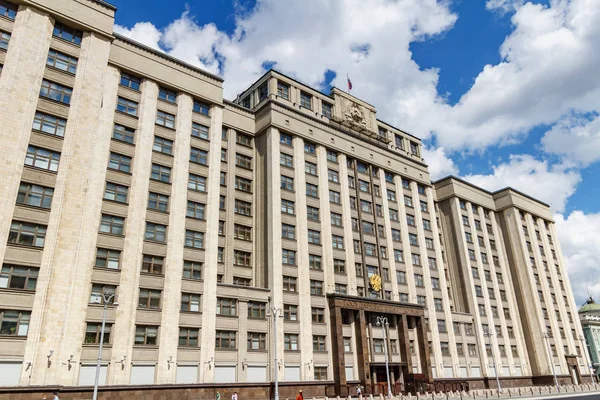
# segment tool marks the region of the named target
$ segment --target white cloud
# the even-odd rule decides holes
[[[428,166],[432,181],[442,178],[449,175],[453,175],[457,176],[459,172],[458,167],[454,163],[452,159],[447,156],[443,147],[434,148],[428,147],[423,147],[423,157]]]
[[[588,290],[594,296],[596,301],[600,300],[600,213],[592,214],[586,214],[581,211],[574,211],[567,218],[560,214],[555,215],[556,227],[573,292],[579,306],[586,300]]]
[[[591,120],[586,118],[578,118],[574,117],[565,119],[553,127],[546,133],[542,139],[542,144],[545,151],[564,156],[571,161],[585,166],[600,160],[600,117]]]
[[[508,162],[493,167],[493,173],[488,175],[471,175],[463,176],[463,179],[488,190],[493,191],[509,186],[550,204],[552,210],[562,212],[568,199],[575,191],[581,179],[579,172],[562,164],[551,164],[546,161],[540,161],[529,155],[511,155]]]
[[[137,22],[132,28],[128,28],[115,24],[114,29],[115,32],[145,45],[154,49],[161,50],[159,44],[162,34],[151,22]]]

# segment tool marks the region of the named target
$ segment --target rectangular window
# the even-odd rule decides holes
[[[124,125],[115,124],[114,126],[112,138],[121,141],[132,144],[134,143],[135,129],[123,126]]]
[[[217,298],[216,311],[216,315],[233,316],[237,316],[237,300],[229,298]]]
[[[410,226],[416,226],[415,219],[414,215],[407,214],[407,224]]]
[[[334,273],[338,274],[342,274],[342,275],[346,273],[345,266],[345,262],[344,260],[334,259]]]
[[[49,209],[51,206],[54,189],[48,187],[31,184],[32,183],[21,182],[17,198],[17,204],[22,204],[30,206],[45,208]]]
[[[237,339],[237,332],[233,331],[226,331],[216,330],[215,348],[236,349],[237,347],[236,343]]]
[[[20,289],[27,290],[35,290],[38,276],[39,268],[7,264],[3,264],[0,273],[0,288]]]
[[[280,143],[288,146],[292,146],[293,144],[293,140],[292,136],[282,133],[280,133]]]
[[[243,146],[252,148],[252,138],[251,136],[240,133],[236,133],[236,143]]]
[[[139,292],[138,308],[149,309],[159,309],[160,305],[161,291],[157,290],[144,289],[140,289]]]
[[[193,279],[198,280],[202,278],[202,272],[203,264],[200,262],[188,261],[184,260],[183,273],[183,278],[189,279]]]
[[[295,206],[293,201],[285,200],[282,199],[281,202],[281,212],[286,214],[293,215],[295,214],[295,210],[294,208]]]
[[[148,208],[154,210],[164,212],[168,212],[169,204],[169,196],[162,194],[151,192],[150,191],[148,199]]]
[[[320,237],[320,232],[318,231],[312,230],[308,230],[308,243],[313,244],[317,244],[317,245],[321,244]]]
[[[193,174],[189,174],[188,183],[188,189],[189,189],[201,192],[206,192],[206,179],[205,177]]]
[[[325,310],[322,308],[313,307],[311,308],[312,322],[315,323],[325,323]]]
[[[310,294],[313,295],[323,295],[323,282],[321,281],[314,280],[310,280]]]
[[[266,333],[248,332],[247,335],[247,350],[266,350]]]
[[[95,262],[94,266],[97,267],[104,268],[119,269],[120,265],[120,261],[121,251],[119,250],[106,249],[102,248],[97,248]]]
[[[341,204],[341,200],[340,193],[336,191],[330,190],[329,193],[329,199],[331,203],[337,204]]]
[[[296,266],[296,252],[292,250],[283,249],[282,252],[282,264],[285,265]]]
[[[280,185],[281,189],[292,191],[294,190],[294,182],[293,178],[282,175],[281,174],[280,181]]]
[[[192,122],[192,128],[191,135],[194,137],[199,138],[205,140],[209,140],[209,127],[195,122]]]
[[[332,235],[332,246],[334,249],[338,249],[342,250],[344,249],[343,238],[342,236],[334,235]]]
[[[59,22],[55,22],[53,32],[53,36],[67,41],[80,46],[82,40],[83,32],[73,28],[67,26]]]
[[[165,257],[144,254],[143,257],[141,272],[152,274],[163,274],[164,258]]]
[[[67,120],[62,118],[57,117],[52,115],[40,112],[36,112],[35,117],[33,123],[32,129],[56,136],[60,137],[64,137],[66,126]]]
[[[429,220],[425,219],[423,219],[423,226],[424,230],[429,231],[431,231],[431,224]]]
[[[328,180],[335,183],[339,183],[339,176],[338,172],[330,169],[328,169]]]
[[[266,303],[253,301],[249,301],[248,304],[248,318],[265,318],[266,316]]]
[[[424,284],[423,275],[417,274],[414,275],[415,282],[415,286],[420,287],[424,287]]]
[[[5,310],[0,310],[0,335],[19,336],[27,336],[31,313],[27,311]]]
[[[395,221],[399,221],[398,212],[397,210],[393,209],[390,208],[389,210],[390,216],[390,220]]]
[[[156,125],[157,125],[172,129],[175,129],[175,116],[171,114],[158,110],[157,109],[156,119],[155,121]]]
[[[234,224],[234,238],[237,239],[247,241],[251,241],[252,239],[252,229],[251,227],[238,224]]]
[[[324,102],[322,102],[322,114],[327,118],[331,119],[332,115],[332,105],[328,103]]]
[[[166,239],[166,226],[164,225],[147,222],[146,224],[145,235],[144,239],[146,240],[159,242],[164,243]]]
[[[342,227],[342,215],[340,214],[334,213],[330,213],[331,217],[331,224],[334,226]]]
[[[297,321],[298,319],[298,305],[284,304],[283,313],[284,320],[289,321]]]
[[[140,90],[141,81],[139,78],[129,75],[130,74],[121,73],[120,84],[122,86],[127,87],[133,90],[138,91]]]
[[[303,107],[309,109],[309,110],[312,109],[312,96],[309,94],[305,92],[301,91],[300,98],[301,96],[301,107]]]
[[[55,172],[58,170],[59,163],[60,157],[60,153],[34,146],[30,145],[29,144],[25,160],[25,165],[50,171]]]
[[[167,183],[171,182],[170,181],[171,168],[169,167],[156,164],[152,164],[151,177],[151,179]]]
[[[288,292],[297,292],[297,278],[295,277],[287,276],[283,276],[283,291]]]
[[[394,249],[394,257],[395,261],[402,262],[403,262],[403,252],[402,250]]]
[[[13,221],[10,228],[8,243],[39,247],[43,247],[45,242],[46,226],[44,225],[38,225],[30,223],[17,221]]]
[[[154,137],[153,151],[154,151],[169,155],[173,155],[172,154],[173,141],[168,139],[157,136]]]
[[[16,16],[17,11],[17,7],[16,5],[4,0],[0,0],[0,16],[6,17],[7,18],[11,20],[14,20]]]
[[[63,53],[58,52],[50,48],[47,58],[46,65],[72,74],[76,73],[78,59],[74,57],[69,56]]]
[[[252,157],[247,156],[242,154],[236,153],[236,166],[247,169],[252,169]]]
[[[197,219],[201,219],[201,220],[205,219],[205,206],[204,204],[191,201],[188,201],[187,206],[186,217]]]
[[[299,335],[297,334],[284,334],[284,350],[289,351],[298,351],[299,349],[298,345],[299,343]]]
[[[210,108],[208,104],[198,101],[194,101],[193,106],[193,112],[199,113],[205,115],[209,116],[209,110]]]
[[[286,100],[289,100],[289,97],[290,85],[280,81],[278,81],[277,84],[277,93],[278,97],[280,97]]]
[[[186,312],[201,312],[200,303],[201,297],[197,294],[187,293],[182,293],[180,310]]]
[[[138,110],[138,103],[132,100],[127,99],[123,97],[118,97],[118,101],[117,103],[116,110],[119,112],[125,113],[133,116],[137,116]]]
[[[100,342],[102,326],[101,323],[92,323],[88,322],[86,325],[86,329],[84,341],[84,344],[99,344]],[[105,324],[104,330],[103,343],[106,344],[110,343],[110,337],[112,326],[112,324]]]
[[[294,240],[295,238],[295,226],[287,224],[282,224],[282,238],[287,239]]]
[[[7,51],[9,42],[11,37],[11,34],[4,32],[0,31],[0,50],[2,50]]]
[[[113,216],[114,215],[102,214],[101,221],[99,230],[101,233],[105,233],[117,235],[124,235],[124,223],[125,221],[123,217]]]
[[[312,270],[317,270],[321,271],[322,269],[322,257],[318,255],[309,254],[309,268]]]
[[[161,87],[159,87],[159,90],[158,99],[161,100],[172,103],[176,103],[177,93],[171,90]]]
[[[185,242],[185,246],[187,247],[199,249],[203,249],[204,233],[190,230],[186,230]]]
[[[195,328],[179,327],[179,340],[178,345],[182,347],[199,347],[199,328]]]
[[[433,277],[431,277],[431,284],[433,289],[440,289],[440,283],[439,278]]]
[[[317,335],[313,335],[313,351],[319,351],[323,352],[326,351],[326,336]]]
[[[157,338],[158,336],[158,326],[150,326],[136,325],[135,337],[134,344],[137,345],[151,345],[153,346],[158,344]]]
[[[248,202],[236,199],[234,205],[234,212],[237,214],[247,216],[251,216],[252,214],[252,204]]]
[[[306,195],[311,197],[318,198],[318,187],[319,186],[307,183],[306,184]]]
[[[283,153],[280,153],[280,165],[290,168],[293,168],[293,157],[294,156]]]
[[[190,152],[190,162],[207,166],[208,152],[204,150],[191,147]]]
[[[305,173],[306,173],[313,176],[317,176],[317,165],[313,163],[309,162],[305,162]]]

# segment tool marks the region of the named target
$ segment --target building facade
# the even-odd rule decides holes
[[[93,384],[104,307],[102,293],[115,295],[108,306],[100,384],[115,385],[269,382],[277,377],[284,382],[329,382],[338,394],[348,385],[363,384],[369,391],[385,383],[385,353],[389,353],[391,380],[399,386],[450,379],[479,382],[497,374],[508,382],[528,384],[553,372],[581,381],[580,365],[586,365],[577,339],[582,333],[548,205],[509,188],[491,193],[452,177],[431,183],[420,140],[376,118],[375,107],[334,87],[327,95],[271,69],[233,101],[223,100],[222,79],[113,33],[115,7],[96,0],[0,0],[0,139],[4,181],[0,188],[0,386],[58,385],[73,386]]]
[[[600,371],[600,304],[595,303],[594,299],[590,296],[584,305],[578,311],[583,330],[582,345],[587,346],[588,358],[587,362],[593,369],[593,373],[596,377],[598,379]]]

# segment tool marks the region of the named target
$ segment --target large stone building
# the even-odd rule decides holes
[[[420,140],[376,118],[375,107],[334,87],[328,95],[271,70],[231,102],[222,99],[223,79],[113,33],[115,7],[99,0],[0,0],[0,162],[4,169],[0,191],[0,385],[92,385],[103,311],[101,292],[114,293],[118,305],[109,304],[100,382],[107,385],[248,382],[298,382],[297,386],[316,381],[338,393],[359,382],[373,391],[385,380],[385,350],[389,349],[391,380],[400,383],[467,381],[480,386],[497,371],[507,386],[547,381],[553,366],[562,379],[580,380],[583,359],[578,338],[582,333],[548,205],[509,188],[492,193],[452,177],[431,183]],[[276,333],[268,309],[281,309]],[[387,316],[388,325],[377,326],[379,316]]]
[[[587,348],[589,357],[588,361],[589,365],[593,368],[596,378],[600,377],[600,304],[596,303],[592,297],[590,296],[584,305],[581,306],[578,312],[580,318],[584,336],[581,338]]]

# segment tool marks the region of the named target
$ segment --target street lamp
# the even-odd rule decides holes
[[[275,387],[274,400],[279,400],[278,381],[278,372],[279,362],[277,352],[277,317],[283,317],[283,310],[280,308],[278,308],[274,306],[269,306],[267,317],[272,317],[273,321],[273,333],[274,355],[274,367],[275,383]]]
[[[595,381],[593,375],[593,366],[591,362],[588,363],[587,350],[588,352],[587,343],[585,342],[585,338],[581,335],[580,334],[579,338],[582,344],[582,346],[581,350],[585,355],[585,361],[586,363],[589,367],[590,373],[590,377],[593,384],[595,384]]]
[[[104,307],[103,312],[103,316],[101,328],[100,339],[97,361],[94,387],[93,396],[93,400],[97,400],[98,389],[100,373],[102,353],[103,347],[104,334],[106,318],[107,310],[109,303],[115,298],[115,294],[113,292],[112,294],[103,292],[101,293],[92,293],[92,295],[102,297]],[[112,306],[116,306],[118,305],[115,301]]]
[[[558,392],[559,388],[559,384],[556,375],[554,365],[553,357],[551,351],[549,340],[550,337],[547,332],[544,332],[543,335],[547,345],[547,348],[551,366],[554,379],[557,390]]]
[[[382,327],[384,346],[384,350],[386,370],[386,374],[388,390],[388,396],[391,400],[392,396],[390,381],[389,367],[388,352],[387,346],[386,329],[389,325],[387,318],[382,316],[377,316],[377,325]]]
[[[497,383],[497,389],[499,393],[501,389],[497,368],[495,358],[495,353],[493,350],[491,343],[491,336],[493,336],[489,328],[486,330],[484,330],[484,336],[487,336],[488,340],[488,344],[490,348],[492,355],[491,359],[492,357],[493,366]]]

